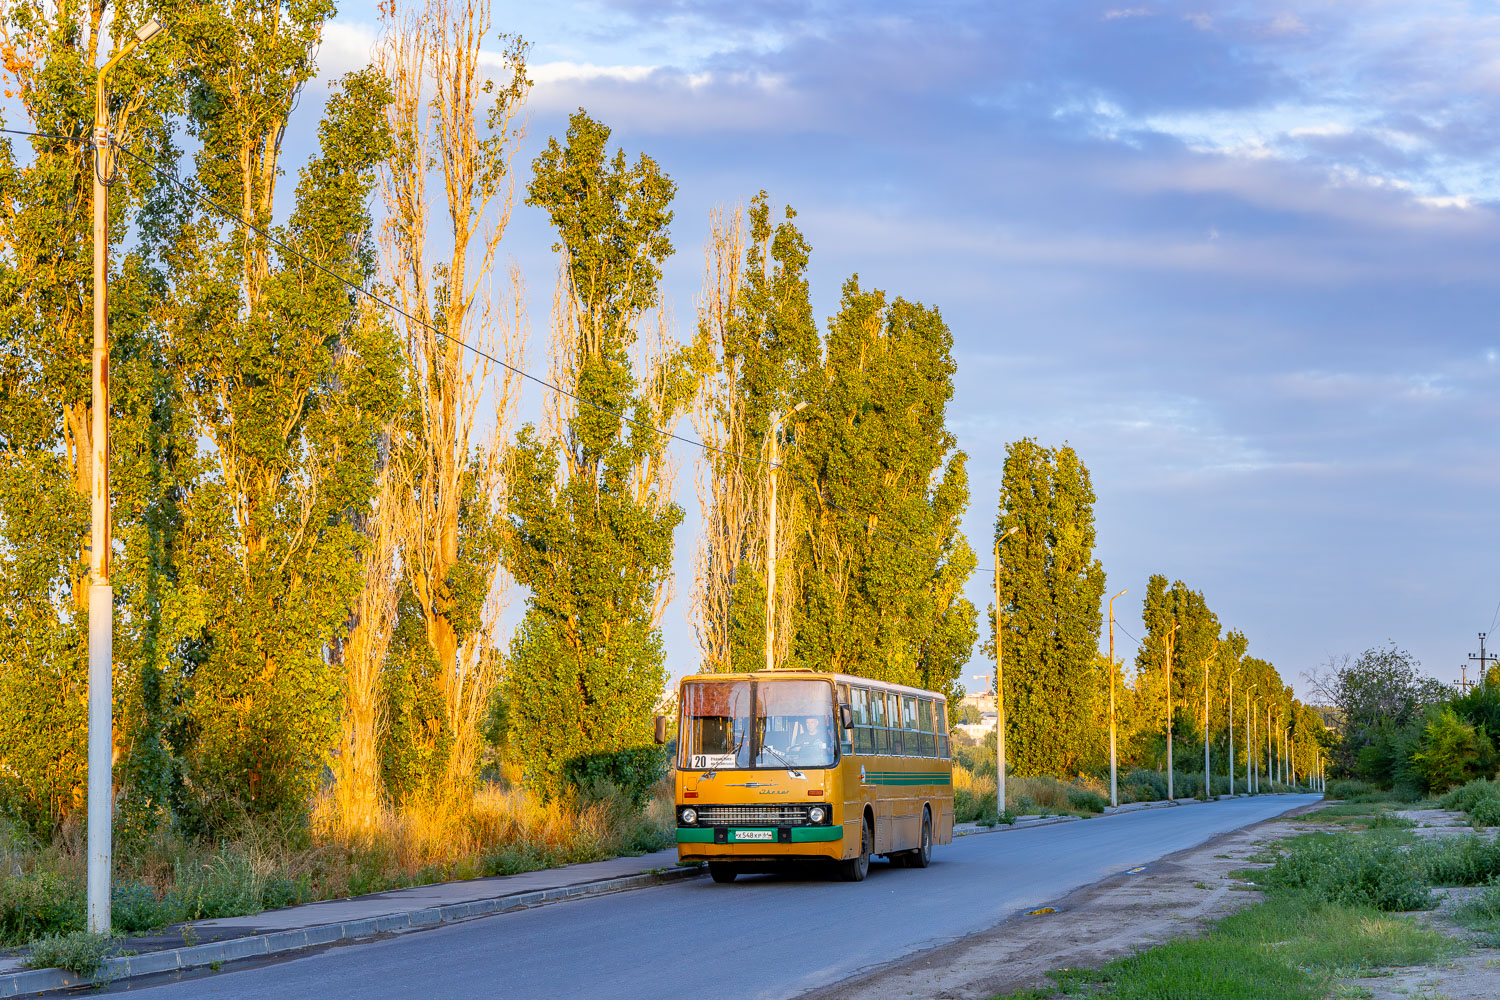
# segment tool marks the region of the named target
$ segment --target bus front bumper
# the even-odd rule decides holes
[[[760,845],[832,842],[842,840],[844,833],[842,826],[790,827],[678,827],[676,831],[676,842],[680,844]]]

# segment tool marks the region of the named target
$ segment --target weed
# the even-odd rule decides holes
[[[82,931],[73,931],[64,934],[44,935],[32,942],[30,952],[23,961],[27,966],[35,969],[58,968],[89,978],[96,984],[102,983],[100,975],[108,958],[125,952],[118,950],[114,939],[102,934],[92,934]]]

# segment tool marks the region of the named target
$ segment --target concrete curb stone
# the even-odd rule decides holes
[[[256,958],[393,933],[399,933],[552,902],[642,888],[701,877],[708,872],[703,867],[681,867],[595,881],[425,908],[408,912],[256,935],[108,959],[99,980],[112,981],[210,966],[248,958]],[[0,999],[88,985],[92,980],[61,969],[43,969],[0,975]]]

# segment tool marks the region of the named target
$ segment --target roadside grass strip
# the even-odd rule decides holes
[[[1474,835],[1441,843],[1421,842],[1399,829],[1364,833],[1314,834],[1290,838],[1277,846],[1272,867],[1237,873],[1257,883],[1266,893],[1264,900],[1214,923],[1203,935],[1182,938],[1111,961],[1099,970],[1063,969],[1048,974],[1056,986],[1014,995],[1031,1000],[1061,996],[1106,997],[1124,1000],[1316,1000],[1341,993],[1341,981],[1384,968],[1433,964],[1465,951],[1465,944],[1404,913],[1436,906],[1433,885],[1488,885],[1487,890],[1464,908],[1461,918],[1480,935],[1500,935],[1500,846]]]

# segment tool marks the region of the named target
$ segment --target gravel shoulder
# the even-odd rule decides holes
[[[1192,932],[1257,900],[1259,895],[1230,873],[1250,867],[1269,841],[1319,828],[1295,818],[1324,804],[1318,803],[1292,813],[1226,834],[1199,846],[1166,857],[1139,870],[1123,872],[1068,894],[1040,911],[1005,922],[989,930],[861,974],[835,987],[804,994],[799,1000],[986,1000],[1049,984],[1046,973],[1060,968],[1097,967],[1112,959]]]

